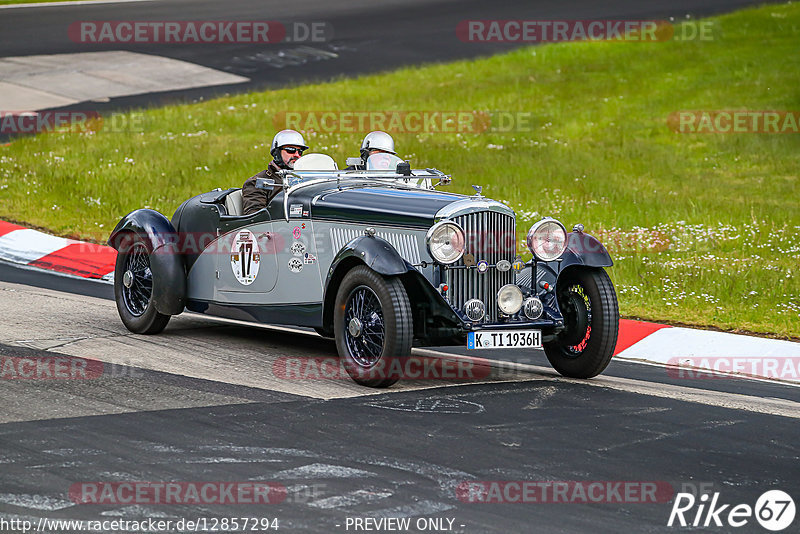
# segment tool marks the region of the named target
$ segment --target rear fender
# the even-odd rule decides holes
[[[140,209],[127,214],[116,226],[108,240],[109,245],[119,251],[126,239],[136,235],[146,242],[150,251],[150,263],[153,276],[153,302],[157,310],[162,314],[177,315],[183,311],[186,301],[186,277],[183,259],[178,247],[178,235],[170,221],[162,214],[154,210]]]
[[[154,210],[148,209],[139,209],[131,212],[121,219],[112,232],[107,243],[118,251],[121,244],[121,237],[126,233],[133,233],[147,238],[148,243],[152,245],[154,250],[167,243],[177,243],[177,233],[171,222],[162,214]]]

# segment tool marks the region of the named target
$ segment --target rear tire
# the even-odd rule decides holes
[[[140,235],[130,234],[123,239],[120,245],[116,261],[114,282],[115,298],[118,312],[123,323],[130,332],[141,334],[156,334],[164,330],[171,316],[162,314],[157,311],[152,297],[153,287],[153,276],[150,265],[150,246]]]
[[[558,303],[565,321],[566,330],[560,334],[557,339],[544,344],[545,353],[553,368],[562,375],[574,378],[591,378],[601,373],[609,364],[616,346],[619,324],[619,315],[617,299],[613,285],[606,272],[601,268],[573,268],[562,274],[557,283],[557,293]]]
[[[345,275],[337,293],[334,314],[334,330],[337,349],[347,372],[356,383],[370,387],[388,387],[401,379],[404,365],[410,355],[413,337],[413,323],[410,303],[402,282],[396,278],[385,278],[366,266],[357,266]]]

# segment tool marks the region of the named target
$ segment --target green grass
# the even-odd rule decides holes
[[[678,134],[666,127],[668,114],[681,110],[800,110],[798,37],[800,5],[786,4],[750,9],[714,19],[713,41],[643,43],[583,42],[530,47],[486,59],[404,69],[396,72],[142,111],[142,132],[115,133],[104,130],[92,135],[50,134],[17,140],[0,150],[0,217],[44,227],[56,233],[102,240],[122,215],[145,205],[170,215],[184,198],[213,188],[235,186],[265,166],[276,114],[286,111],[319,110],[462,110],[531,112],[535,128],[511,133],[451,134],[395,134],[401,156],[410,157],[414,167],[434,166],[454,175],[453,191],[472,193],[471,184],[482,184],[486,195],[507,201],[517,212],[521,241],[529,224],[542,215],[556,216],[569,227],[579,221],[610,245],[616,262],[610,273],[618,290],[622,315],[800,337],[800,180],[800,134]],[[342,164],[346,156],[355,156],[363,133],[305,133],[313,151],[327,152]]]

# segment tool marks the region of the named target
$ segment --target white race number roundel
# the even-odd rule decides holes
[[[260,263],[260,252],[257,241],[254,234],[248,230],[244,230],[239,232],[233,242],[231,252],[231,265],[233,273],[240,284],[247,285],[253,284],[258,274]]]

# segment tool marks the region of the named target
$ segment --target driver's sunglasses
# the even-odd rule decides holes
[[[304,150],[302,149],[291,147],[285,147],[281,149],[287,152],[287,153],[292,154],[299,153],[301,156]]]

